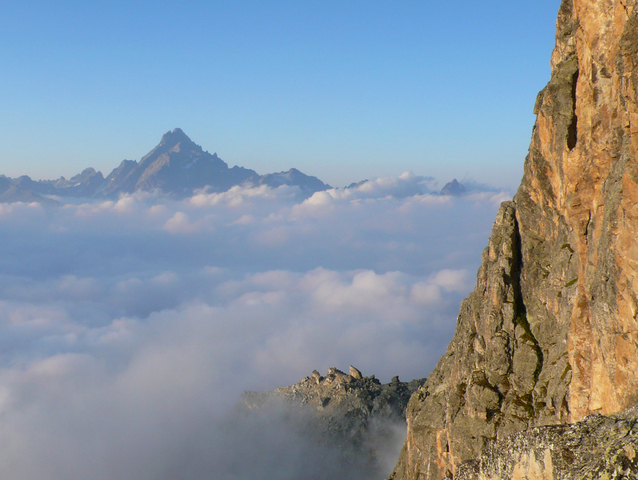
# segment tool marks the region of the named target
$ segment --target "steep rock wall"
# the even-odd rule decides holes
[[[406,442],[392,479],[438,480],[455,474],[459,463],[475,458],[494,441],[534,426],[577,422],[590,413],[612,414],[638,401],[638,199],[638,11],[635,0],[563,0],[558,13],[556,44],[551,60],[552,74],[548,85],[540,92],[535,107],[537,118],[521,185],[512,202],[506,202],[500,209],[478,273],[476,290],[462,303],[454,338],[425,385],[413,396],[407,410],[408,432]]]

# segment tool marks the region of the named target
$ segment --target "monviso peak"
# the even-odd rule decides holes
[[[57,203],[44,196],[53,195],[59,197],[116,198],[123,194],[130,194],[143,191],[180,198],[191,196],[199,191],[214,192],[224,192],[237,185],[251,186],[266,185],[273,188],[284,186],[298,187],[298,195],[305,199],[318,191],[331,188],[316,178],[304,174],[295,169],[284,172],[260,175],[252,169],[236,166],[230,168],[216,153],[211,154],[192,141],[181,128],[176,128],[162,135],[161,142],[138,162],[134,160],[124,160],[105,179],[101,173],[89,168],[68,180],[64,178],[36,182],[25,176],[15,179],[3,177],[0,183],[0,203],[23,201],[49,203]]]

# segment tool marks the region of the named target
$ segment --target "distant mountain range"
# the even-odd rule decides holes
[[[63,176],[56,180],[46,180],[34,181],[26,175],[13,179],[0,175],[0,202],[5,203],[20,201],[29,202],[54,202],[49,196],[96,198],[116,198],[120,195],[143,191],[159,191],[164,194],[179,198],[191,196],[196,190],[206,188],[212,192],[224,192],[237,185],[265,185],[275,188],[283,185],[298,186],[304,196],[311,196],[313,193],[332,188],[313,176],[309,176],[292,167],[288,172],[272,173],[261,176],[253,170],[237,166],[230,168],[216,153],[212,155],[193,142],[181,129],[177,128],[164,134],[159,144],[138,162],[133,160],[125,160],[105,178],[101,172],[89,168],[67,180]]]
[[[176,198],[185,198],[191,196],[198,190],[206,188],[210,192],[224,192],[237,185],[268,186],[274,188],[285,185],[298,187],[302,196],[306,199],[316,192],[333,188],[312,175],[307,175],[294,168],[284,172],[260,175],[252,169],[236,166],[230,168],[216,153],[212,155],[193,142],[181,129],[177,128],[164,134],[159,144],[139,161],[125,160],[105,178],[101,172],[88,168],[69,179],[62,177],[56,180],[33,180],[26,175],[13,179],[0,174],[0,203],[25,202],[57,203],[54,197],[103,198],[116,198],[123,194],[154,191]],[[444,195],[460,196],[466,193],[466,188],[455,179],[443,187],[440,193]],[[369,181],[350,184],[347,188],[357,188]],[[439,193],[427,191],[421,193]]]

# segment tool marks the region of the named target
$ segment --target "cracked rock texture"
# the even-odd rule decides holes
[[[591,414],[615,414],[638,401],[638,96],[638,11],[635,0],[563,0],[558,13],[556,45],[551,58],[552,78],[538,96],[535,107],[537,117],[521,184],[512,202],[501,205],[477,277],[476,289],[461,305],[456,332],[445,353],[423,387],[412,396],[407,411],[408,435],[392,478],[404,480],[438,480],[456,475],[460,464],[494,448],[492,444],[518,432],[541,426],[576,423]],[[533,476],[519,478],[573,478]],[[550,440],[553,431],[543,430]],[[486,478],[511,478],[507,475]]]
[[[537,427],[521,432],[489,445],[478,460],[464,463],[459,466],[456,480],[498,480],[502,479],[523,480],[556,480],[560,479],[589,480],[632,480],[638,477],[638,409],[635,407],[618,415],[602,415],[594,414],[575,424]]]

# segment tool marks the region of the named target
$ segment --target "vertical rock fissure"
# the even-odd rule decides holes
[[[512,271],[512,285],[514,298],[515,314],[515,318],[524,317],[526,323],[526,309],[523,297],[521,285],[521,272],[523,267],[522,244],[518,219],[515,217],[514,222],[513,249],[512,262],[513,260]]]
[[[515,219],[515,225],[513,248],[512,285],[515,303],[515,322],[525,331],[525,340],[530,342],[537,358],[537,363],[533,375],[534,386],[536,386],[543,365],[544,359],[542,349],[539,342],[533,332],[527,317],[527,309],[524,300],[521,284],[521,273],[523,269],[523,264],[522,243],[518,219]]]
[[[577,99],[576,98],[577,83],[579,74],[578,68],[574,73],[572,77],[572,114],[571,121],[568,128],[567,135],[567,146],[570,151],[574,149],[577,143],[578,139],[578,126],[577,128],[578,118],[576,112]]]

